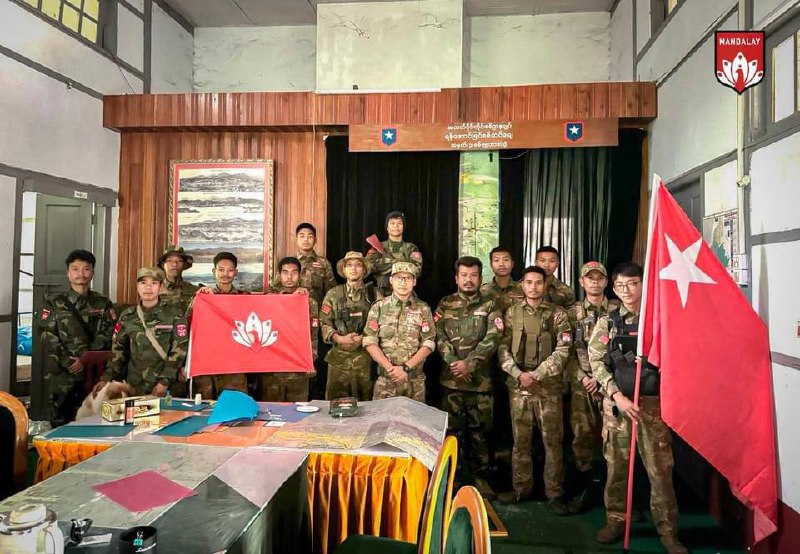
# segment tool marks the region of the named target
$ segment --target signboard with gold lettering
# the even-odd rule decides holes
[[[618,118],[602,119],[524,121],[520,122],[462,122],[443,124],[349,125],[349,150],[353,152],[366,151],[448,151],[497,150],[523,148],[547,148],[601,146],[616,146],[618,142]]]

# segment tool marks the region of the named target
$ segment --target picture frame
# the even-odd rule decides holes
[[[191,283],[213,286],[213,257],[220,251],[231,251],[238,259],[237,287],[251,291],[267,290],[273,271],[274,229],[274,163],[268,159],[243,159],[239,160],[170,160],[169,189],[169,218],[170,242],[184,247],[186,253],[194,257],[192,266],[184,270],[183,278]]]

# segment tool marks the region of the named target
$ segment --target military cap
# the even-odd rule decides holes
[[[156,280],[160,282],[163,282],[165,278],[163,271],[159,268],[155,267],[140,267],[137,273],[137,282],[145,278],[151,278]]]
[[[385,220],[385,225],[388,226],[389,220],[393,219],[398,218],[402,220],[404,227],[406,224],[406,217],[404,213],[400,211],[394,210],[396,211],[391,211],[387,213]]]
[[[348,251],[342,259],[337,262],[336,266],[338,274],[345,279],[347,278],[344,272],[344,268],[348,260],[356,260],[360,262],[364,269],[364,274],[367,275],[370,271],[371,266],[367,259],[363,255],[361,252],[355,251]]]
[[[419,269],[417,265],[411,262],[396,262],[392,264],[391,271],[392,276],[398,273],[408,273],[416,277]]]
[[[608,274],[605,267],[602,263],[595,261],[591,261],[584,264],[583,265],[580,270],[580,276],[581,278],[585,277],[588,273],[592,271],[597,271],[607,278]]]
[[[163,268],[164,263],[169,256],[174,255],[180,256],[184,261],[184,270],[193,266],[193,257],[185,252],[184,248],[173,243],[166,248],[158,260],[158,267]]]

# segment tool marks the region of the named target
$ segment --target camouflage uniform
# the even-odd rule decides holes
[[[304,255],[298,252],[296,256],[301,264],[301,271],[299,287],[306,288],[317,303],[317,305],[321,305],[327,292],[337,285],[330,262],[325,258],[317,255],[315,251],[308,255]],[[276,275],[271,284],[270,289],[276,291],[282,292],[283,288],[280,282],[280,277]]]
[[[260,401],[285,402],[296,402],[309,401],[309,373],[285,372],[283,373],[263,373],[259,374],[260,396]],[[311,339],[313,360],[317,360],[318,350],[318,335],[319,329],[318,306],[314,298],[309,295],[309,324]],[[270,288],[270,294],[290,294],[294,292],[282,286],[280,290]]]
[[[393,365],[403,365],[422,347],[428,347],[432,352],[436,347],[435,339],[436,333],[433,319],[429,306],[413,295],[404,303],[395,294],[389,296],[376,302],[370,310],[364,331],[363,346],[378,345]],[[425,403],[425,385],[422,365],[409,369],[407,382],[396,384],[380,367],[378,377],[374,387],[373,400],[399,396],[404,396]]]
[[[596,407],[594,398],[590,398],[581,381],[585,377],[591,377],[592,373],[588,358],[587,343],[598,318],[612,309],[618,309],[619,301],[604,298],[600,306],[596,306],[585,299],[572,305],[568,310],[570,321],[573,328],[574,344],[565,373],[565,382],[570,398],[570,423],[573,435],[572,447],[576,468],[582,472],[591,470],[598,418],[595,414]]]
[[[438,349],[443,360],[440,382],[443,387],[443,409],[450,414],[448,421],[450,432],[457,436],[462,453],[461,458],[475,475],[488,477],[490,461],[488,442],[492,426],[492,385],[490,363],[503,331],[502,312],[497,309],[495,300],[491,295],[479,293],[470,297],[460,292],[443,298],[434,313]],[[456,379],[450,368],[450,364],[464,359],[472,377],[467,381]]]
[[[555,276],[552,276],[550,281],[546,286],[544,298],[547,302],[566,308],[575,303],[576,299],[574,291],[570,286],[556,278]]]
[[[244,373],[235,373],[231,374],[207,375],[193,377],[194,393],[200,393],[204,399],[216,399],[224,389],[229,389],[238,391],[248,393],[247,380],[247,375]],[[215,283],[212,289],[213,294],[224,294],[237,295],[242,294],[246,295],[251,293],[247,291],[233,287],[230,292],[222,292]]]
[[[50,299],[46,299],[39,322],[44,353],[44,372],[51,401],[52,417],[54,424],[59,425],[73,420],[86,393],[86,371],[84,367],[78,374],[69,373],[68,367],[72,363],[69,357],[80,357],[84,352],[94,350],[110,350],[112,334],[116,320],[116,314],[112,304],[108,298],[91,290],[84,296],[71,289],[67,293],[59,294]],[[89,336],[71,309],[67,307],[67,302],[72,304],[93,336]]]
[[[375,302],[377,293],[373,285],[365,284],[358,288],[354,288],[347,283],[335,287],[327,292],[323,301],[319,316],[323,341],[334,345],[325,357],[328,367],[326,399],[330,400],[342,397],[353,396],[360,400],[371,400],[373,393],[373,383],[371,374],[372,360],[362,345],[352,351],[346,351],[339,344],[334,344],[332,338],[334,334],[346,335],[350,333],[364,334],[364,329],[371,306]]]
[[[603,440],[604,454],[607,464],[607,481],[605,491],[606,519],[610,522],[624,522],[626,510],[627,479],[630,449],[631,421],[624,413],[614,414],[615,403],[609,398],[620,390],[613,371],[607,364],[607,355],[618,331],[610,321],[610,315],[604,315],[597,321],[588,345],[588,353],[593,376],[597,379],[605,396],[603,404]],[[678,510],[672,481],[673,461],[670,432],[660,415],[660,396],[641,396],[639,400],[640,416],[637,445],[651,484],[651,496],[650,505],[653,518],[660,536],[674,538],[677,532]],[[639,314],[628,310],[623,305],[618,312],[626,325],[634,325],[638,323]]]
[[[392,289],[389,281],[392,265],[396,262],[411,262],[417,265],[416,275],[419,276],[422,268],[422,256],[417,246],[412,243],[403,241],[398,242],[389,240],[384,240],[381,244],[385,253],[380,252],[371,247],[367,254],[367,259],[371,266],[379,292],[385,297],[392,294]]]
[[[497,307],[503,315],[513,303],[524,299],[524,295],[520,283],[512,280],[510,284],[506,287],[500,287],[494,278],[491,283],[483,283],[480,290],[482,294],[491,294],[495,299]]]
[[[141,308],[146,326],[153,331],[156,340],[166,355],[166,360],[162,358],[148,338],[137,312],[137,305],[123,310],[115,327],[112,345],[112,355],[103,377],[104,381],[125,380],[134,388],[136,395],[150,394],[157,383],[166,385],[175,396],[183,395],[183,383],[178,382],[178,371],[184,365],[188,346],[188,327],[183,311],[176,306],[160,300],[158,304],[151,308]]]
[[[182,314],[186,314],[191,303],[199,287],[188,282],[179,277],[173,283],[165,279],[160,292],[161,301],[175,306],[179,308]]]
[[[572,342],[568,316],[564,309],[544,301],[536,308],[532,308],[524,301],[513,304],[507,311],[504,320],[505,329],[499,348],[501,367],[509,376],[507,383],[509,391],[514,445],[512,451],[512,483],[518,498],[529,497],[533,485],[531,449],[534,424],[538,426],[542,435],[545,452],[544,480],[546,496],[551,500],[559,498],[563,495],[564,474],[562,444],[563,436],[563,368],[568,358]],[[531,371],[539,383],[539,393],[520,389],[518,380],[524,371]]]

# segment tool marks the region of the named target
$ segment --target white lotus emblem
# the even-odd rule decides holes
[[[236,343],[251,349],[256,352],[277,342],[278,338],[278,331],[273,331],[271,319],[262,322],[255,312],[251,312],[244,323],[240,321],[233,321],[236,328],[231,331],[231,336]]]
[[[722,60],[723,71],[716,71],[718,79],[724,83],[739,91],[739,86],[743,90],[760,82],[764,76],[764,70],[758,71],[758,60],[749,60],[744,56],[742,52],[738,52],[733,61],[726,60]]]

